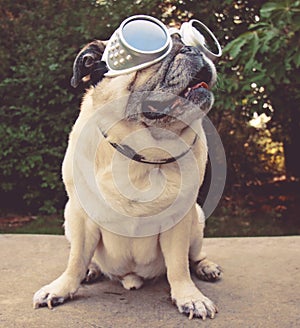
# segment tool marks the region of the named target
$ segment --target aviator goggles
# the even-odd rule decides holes
[[[149,66],[160,61],[170,53],[172,46],[171,34],[179,34],[184,44],[188,46],[192,46],[196,47],[206,54],[212,61],[222,55],[221,47],[215,36],[207,26],[201,22],[194,19],[182,24],[180,29],[174,28],[169,29],[160,21],[154,17],[143,15],[137,15],[128,18],[122,22],[120,26],[113,34],[107,43],[106,47],[101,60],[107,64],[108,72],[104,76],[114,76],[129,73]]]

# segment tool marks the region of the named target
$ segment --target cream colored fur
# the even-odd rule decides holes
[[[105,104],[118,99],[126,99],[129,94],[128,87],[134,80],[136,85],[144,83],[153,72],[151,68],[146,70],[144,74],[133,73],[111,79],[107,78],[102,81],[99,87],[91,88],[84,97],[79,116],[70,135],[69,144],[63,164],[63,179],[69,199],[65,209],[65,233],[71,245],[70,255],[66,271],[52,283],[41,288],[34,296],[34,307],[47,303],[50,308],[57,303],[61,303],[75,294],[85,276],[89,265],[91,261],[97,265],[104,274],[112,278],[120,280],[126,289],[139,288],[142,284],[144,279],[153,278],[166,273],[171,289],[171,296],[180,311],[192,316],[205,318],[207,315],[213,318],[217,310],[213,302],[203,295],[195,285],[191,278],[189,266],[189,261],[195,266],[197,275],[206,274],[201,267],[202,260],[206,261],[206,272],[212,267],[211,271],[217,277],[220,273],[219,268],[207,260],[201,251],[203,238],[204,218],[201,208],[195,204],[181,221],[170,229],[158,235],[139,238],[121,236],[108,231],[91,220],[81,206],[74,186],[73,167],[74,152],[78,151],[76,144],[82,130],[96,110],[100,110]],[[136,216],[143,213],[153,214],[157,213],[173,202],[180,186],[180,174],[177,162],[159,166],[155,174],[158,182],[163,171],[166,181],[166,188],[152,203],[146,202],[130,201],[119,192],[113,182],[111,163],[116,151],[104,137],[96,154],[96,178],[99,186],[106,196],[119,211]],[[116,119],[121,121],[107,133],[117,141],[134,131],[145,127],[134,122],[129,122],[124,119],[125,104],[121,100],[119,107],[110,112],[110,117],[103,111],[102,124],[108,123]],[[129,176],[135,187],[142,191],[149,187],[149,175],[154,166],[131,161],[129,168]],[[204,133],[202,127],[198,139],[192,150],[197,160],[199,172],[199,187],[202,183],[207,159],[207,147]],[[173,130],[190,145],[194,138],[194,130],[187,128],[182,132],[181,126],[174,126]],[[88,150],[98,145],[92,145],[97,139],[92,130],[82,156],[82,161],[93,159]],[[154,149],[145,151],[146,157],[157,158],[166,157],[165,151]],[[144,129],[144,141],[160,143],[171,141],[154,141],[148,130]],[[99,214],[106,216],[105,210],[99,207]],[[127,169],[122,167],[122,160],[120,164],[120,171]],[[201,121],[195,123],[201,128]],[[189,162],[184,169],[189,170]]]

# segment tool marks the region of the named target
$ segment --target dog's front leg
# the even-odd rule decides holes
[[[36,308],[47,305],[50,309],[54,306],[63,303],[67,298],[72,298],[78,289],[85,275],[92,256],[100,238],[100,233],[98,227],[91,220],[76,216],[69,220],[67,218],[66,223],[68,231],[66,234],[70,236],[71,248],[67,268],[63,274],[51,283],[42,287],[39,291],[36,292],[33,298],[33,307]]]
[[[160,243],[165,262],[167,269],[167,276],[171,289],[171,295],[172,299],[176,304],[180,312],[189,315],[190,319],[194,317],[201,317],[204,321],[207,316],[214,317],[217,311],[217,309],[213,302],[203,295],[195,285],[191,278],[189,268],[189,261],[188,257],[190,244],[191,226],[192,219],[191,215],[197,215],[194,208],[190,213],[175,226],[171,229],[161,234],[160,239]]]

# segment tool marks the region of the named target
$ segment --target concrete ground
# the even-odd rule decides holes
[[[279,328],[300,327],[300,237],[244,238],[226,238],[206,239],[205,248],[210,257],[224,268],[224,277],[220,282],[212,283],[195,281],[202,291],[218,305],[219,311],[215,319],[203,321],[198,319],[189,320],[177,311],[176,307],[171,304],[168,285],[165,278],[146,284],[142,289],[135,291],[126,291],[118,283],[106,280],[80,288],[74,299],[51,310],[44,308],[32,310],[32,296],[35,291],[58,276],[66,266],[69,248],[68,244],[63,236],[26,235],[0,235],[0,327],[24,327],[28,328],[43,327],[93,328],[102,327],[148,327],[210,327],[231,328],[240,327],[245,328],[250,327]]]

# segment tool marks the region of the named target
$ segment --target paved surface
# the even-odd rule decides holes
[[[148,327],[210,327],[231,328],[240,327],[245,328],[250,327],[279,328],[300,327],[300,237],[246,238],[228,238],[206,239],[205,248],[211,259],[223,266],[224,272],[223,280],[217,283],[197,282],[202,291],[218,305],[219,311],[215,319],[203,321],[196,319],[190,321],[171,304],[168,285],[164,277],[136,291],[126,291],[118,283],[106,280],[80,288],[73,301],[68,302],[51,310],[44,308],[33,310],[31,302],[33,293],[43,285],[53,280],[65,269],[69,247],[67,242],[63,236],[24,235],[0,235],[0,327],[24,327],[28,328],[43,327],[93,328],[102,327]]]

